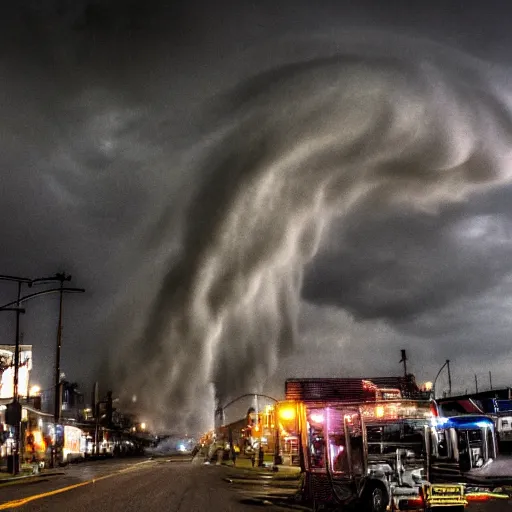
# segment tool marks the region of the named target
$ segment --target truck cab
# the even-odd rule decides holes
[[[474,415],[484,415],[494,420],[499,450],[500,453],[512,453],[512,400],[493,397],[480,397],[476,396],[450,397],[436,400],[436,406],[438,415],[442,417],[446,417]]]
[[[342,508],[351,505],[364,512],[383,512],[387,510],[415,510],[432,511],[450,506],[454,510],[463,510],[478,490],[478,499],[482,499],[482,489],[492,490],[497,482],[485,478],[496,456],[496,440],[493,420],[484,416],[445,418],[433,418],[430,401],[403,400],[351,403],[333,402],[284,402],[279,405],[280,428],[291,434],[295,433],[300,441],[301,463],[304,473],[303,497],[316,509],[329,507]]]

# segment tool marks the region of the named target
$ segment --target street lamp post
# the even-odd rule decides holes
[[[449,392],[450,397],[452,393],[452,385],[451,376],[450,365],[450,361],[448,358],[443,365],[442,365],[437,374],[434,380],[432,387],[432,393],[434,400],[436,397],[436,383],[439,376],[444,368],[447,367],[448,376]]]
[[[21,289],[22,283],[18,281],[18,286],[16,310],[15,344],[15,367],[13,389],[13,400],[17,405],[19,402],[19,375],[20,353],[20,305]],[[17,474],[19,472],[20,456],[21,419],[21,413],[16,421],[15,430],[15,454],[13,468],[13,474]],[[17,410],[22,409],[18,406],[16,406]]]
[[[60,365],[62,341],[62,323],[63,301],[63,295],[65,290],[64,283],[71,281],[72,276],[64,272],[60,273],[56,273],[53,277],[34,280],[33,283],[49,283],[57,281],[61,284],[58,289],[59,297],[59,309],[56,341],[55,364],[55,368],[54,383],[55,387],[54,392],[54,413],[55,437],[57,433],[57,425],[60,423],[61,415],[62,390],[60,380]],[[53,449],[52,452],[52,460],[51,462],[52,468],[55,464],[55,454]],[[76,289],[72,291],[83,292],[86,290]]]
[[[60,274],[56,274],[56,278],[60,281],[59,296],[59,311],[57,331],[56,344],[55,382],[55,394],[54,415],[54,419],[56,424],[60,423],[62,393],[60,383],[60,364],[62,340],[62,318],[64,281],[70,281],[72,276],[68,276],[64,273]]]
[[[20,434],[21,430],[21,407],[19,402],[18,389],[19,357],[19,318],[20,314],[25,313],[24,309],[16,307],[12,308],[6,307],[8,308],[0,308],[0,311],[11,311],[16,312],[16,330],[14,374],[13,385],[13,402],[7,406],[8,414],[5,415],[9,417],[7,423],[14,426],[14,433],[13,460],[12,471],[15,476],[19,471]]]
[[[13,392],[13,400],[18,400],[19,374],[19,355],[20,333],[20,315],[26,311],[20,307],[22,284],[25,283],[31,286],[32,280],[22,277],[0,275],[0,280],[16,282],[18,286],[17,289],[17,297],[14,308],[11,309],[12,303],[0,308],[0,310],[7,311],[16,311],[15,344],[15,354]]]
[[[19,370],[20,334],[20,314],[25,311],[20,308],[21,290],[22,282],[18,280],[18,286],[16,306],[16,316],[15,339],[15,368],[14,379],[13,394],[14,400],[18,400],[19,382]]]
[[[220,415],[222,423],[225,419],[225,409],[236,402],[244,398],[251,397],[262,397],[270,400],[277,404],[279,401],[273,397],[264,394],[258,393],[248,393],[240,396],[232,400],[223,406],[219,406],[216,410],[216,414]],[[275,421],[275,435],[274,458],[274,467],[277,467],[279,465],[280,453],[279,442],[280,444],[279,435],[279,428],[278,421]],[[261,447],[261,440],[260,445]]]
[[[13,388],[13,403],[12,407],[14,412],[14,418],[15,423],[14,428],[15,433],[14,443],[13,474],[17,474],[19,470],[20,432],[21,434],[21,418],[19,402],[19,373],[20,331],[20,315],[26,311],[20,307],[21,292],[22,290],[22,284],[25,283],[30,286],[31,282],[28,278],[4,275],[0,275],[0,280],[7,281],[16,282],[18,286],[17,289],[17,298],[15,303],[15,307],[6,307],[0,308],[3,311],[16,311],[15,344],[14,369]]]
[[[48,284],[56,281],[60,283],[59,289],[48,289],[28,295],[22,298],[18,297],[16,304],[18,305],[22,302],[44,295],[54,293],[59,293],[59,311],[57,331],[56,342],[55,384],[55,393],[54,418],[56,425],[60,420],[60,360],[62,341],[62,323],[63,301],[63,296],[64,292],[75,292],[82,293],[86,290],[79,288],[70,288],[64,287],[64,282],[69,282],[72,277],[64,272],[58,273],[51,277],[35,279],[30,281],[30,285],[37,284]],[[11,302],[5,306],[12,306]]]
[[[57,332],[56,351],[55,376],[55,398],[54,411],[55,433],[57,425],[60,421],[61,405],[60,368],[60,357],[62,341],[62,322],[63,294],[70,292],[84,293],[86,289],[64,287],[64,282],[71,281],[71,276],[63,272],[50,277],[31,280],[26,279],[21,282],[26,282],[31,286],[34,284],[46,284],[56,282],[61,283],[58,288],[47,289],[27,295],[23,297],[18,296],[17,300],[0,307],[0,310],[10,308],[15,305],[18,307],[22,303],[40,296],[56,293],[59,293],[59,312]],[[54,457],[54,452],[52,449],[52,459],[51,464],[53,468],[55,462]],[[14,280],[9,276],[2,276],[7,279]]]

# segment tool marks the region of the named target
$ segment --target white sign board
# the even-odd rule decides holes
[[[14,386],[14,375],[15,347],[10,345],[0,345],[0,398],[12,398]],[[27,396],[29,384],[29,377],[32,366],[32,345],[20,345],[19,369],[18,374],[18,396]]]

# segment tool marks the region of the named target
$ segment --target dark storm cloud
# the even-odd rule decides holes
[[[477,188],[509,178],[506,148],[511,125],[506,112],[496,116],[495,105],[507,106],[498,85],[485,85],[486,75],[462,66],[472,78],[471,84],[452,80],[451,69],[432,63],[416,66],[404,58],[369,57],[364,50],[360,56],[349,55],[286,66],[260,76],[227,95],[232,112],[226,121],[230,128],[204,160],[201,175],[206,176],[187,218],[195,229],[185,237],[182,265],[174,266],[162,288],[144,338],[146,343],[157,344],[161,358],[155,361],[148,349],[138,352],[147,371],[137,387],[151,389],[157,381],[170,392],[173,403],[192,403],[195,396],[204,396],[212,378],[221,404],[238,388],[234,384],[258,386],[294,346],[303,265],[314,257],[322,230],[339,211],[361,217],[359,208],[388,210],[395,203],[417,209],[458,201]],[[491,91],[496,86],[495,95],[488,100],[473,95],[479,86]],[[383,282],[384,293],[396,293],[396,282]],[[438,110],[440,105],[451,112],[447,118]],[[400,256],[406,265],[411,259],[407,254]],[[190,411],[190,421],[194,421],[198,411]]]
[[[0,38],[5,41],[0,67],[4,78],[0,89],[3,186],[1,192],[2,213],[0,220],[4,241],[0,249],[2,272],[38,277],[63,269],[73,274],[75,284],[86,288],[87,296],[65,299],[63,368],[70,378],[82,380],[87,386],[99,373],[99,362],[104,361],[109,347],[132,335],[138,320],[127,323],[125,310],[135,308],[143,316],[153,289],[159,277],[149,261],[158,261],[159,255],[148,250],[148,226],[155,222],[160,208],[179,210],[180,178],[175,178],[172,191],[168,186],[169,168],[176,164],[169,145],[163,145],[159,126],[168,120],[157,115],[147,103],[141,105],[140,78],[136,76],[132,85],[127,86],[126,76],[118,77],[115,72],[125,69],[124,57],[115,59],[116,53],[132,43],[118,39],[104,25],[99,28],[109,33],[110,41],[102,41],[97,28],[74,23],[84,15],[84,4],[60,2],[7,7]],[[53,364],[51,354],[54,341],[56,314],[54,300],[30,304],[24,321],[25,341],[34,344],[36,362],[34,380],[46,385]],[[166,249],[167,256],[176,248],[171,240]],[[128,28],[126,23],[121,23],[118,35]],[[118,21],[126,15],[121,8]],[[173,222],[168,222],[168,229],[173,230]],[[166,136],[172,136],[172,130],[167,129]],[[7,329],[4,338],[11,336]]]
[[[494,337],[499,351],[508,324],[496,325],[509,291],[500,281],[509,271],[503,254],[508,246],[509,189],[473,196],[472,191],[505,181],[510,134],[507,72],[485,62],[507,60],[509,38],[504,9],[459,2],[397,2],[395,8],[384,2],[268,2],[202,5],[198,2],[34,1],[4,5],[0,25],[2,177],[0,228],[3,234],[0,256],[2,272],[35,276],[66,268],[88,292],[86,296],[66,299],[63,366],[68,375],[88,383],[105,368],[103,379],[126,397],[136,393],[156,420],[208,418],[213,399],[262,388],[276,367],[303,368],[318,355],[317,371],[328,371],[340,350],[351,357],[342,369],[378,367],[377,348],[411,343],[425,358],[450,341],[446,332],[457,333],[457,347],[477,347],[469,331]],[[36,365],[47,373],[54,333],[55,302],[32,304],[24,324],[26,340],[37,344]],[[301,300],[302,268],[309,264],[304,294],[313,304]],[[475,61],[448,48],[448,44],[486,59]],[[388,322],[402,319],[400,333]],[[478,328],[466,319],[469,306]],[[376,320],[356,321],[346,310],[359,317]],[[343,345],[334,341],[349,332]],[[371,347],[362,359],[360,347]],[[441,45],[420,41],[431,37]]]
[[[332,304],[345,308],[359,318],[386,318],[399,323],[425,312],[441,308],[457,299],[479,295],[497,284],[512,271],[512,264],[509,257],[512,220],[512,209],[509,202],[510,188],[505,188],[468,203],[447,207],[437,214],[427,216],[408,209],[377,214],[361,211],[333,227],[325,237],[325,246],[306,273],[303,294],[306,300],[321,304]]]

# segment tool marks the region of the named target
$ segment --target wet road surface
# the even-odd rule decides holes
[[[0,487],[0,510],[15,510],[21,512],[103,512],[168,511],[172,512],[199,511],[226,512],[260,510],[263,506],[268,510],[280,511],[296,509],[263,502],[264,495],[277,493],[281,489],[273,489],[269,486],[235,486],[226,479],[226,467],[196,465],[184,460],[157,459],[126,462],[110,461],[98,466],[94,463],[80,464],[65,469],[64,474],[42,478],[33,483]],[[294,489],[288,489],[285,494],[290,494]]]
[[[267,510],[272,511],[309,510],[290,500],[296,489],[296,483],[290,481],[277,483],[269,480],[248,479],[247,481],[237,480],[226,467],[197,465],[186,459],[161,458],[155,459],[97,461],[68,467],[58,475],[43,477],[34,482],[0,487],[0,510],[10,510],[22,512],[114,512],[156,511],[185,512],[203,511],[221,512]],[[496,502],[484,504],[471,504],[467,512],[504,512],[512,510],[512,502]]]

